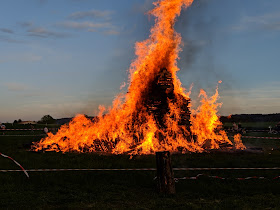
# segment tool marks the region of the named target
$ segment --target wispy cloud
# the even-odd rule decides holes
[[[29,27],[33,26],[33,22],[25,21],[23,22],[18,22],[17,24],[25,28],[29,28]]]
[[[47,3],[48,0],[39,0],[40,5],[41,4],[43,4]]]
[[[64,22],[58,23],[55,25],[60,26],[64,28],[75,29],[86,29],[103,28],[108,28],[112,26],[111,23],[105,22],[107,23],[102,23],[86,22],[79,22],[71,21],[68,21]]]
[[[53,31],[47,29],[42,27],[34,27],[36,28],[31,28],[27,30],[29,36],[35,36],[45,38],[53,37],[56,38],[64,38],[69,36],[69,34]]]
[[[16,82],[11,82],[9,83],[4,83],[4,87],[8,89],[10,91],[23,91],[28,89],[28,86],[25,84],[20,83]]]
[[[25,22],[18,22],[17,24],[24,28],[26,31],[28,36],[34,36],[44,38],[63,38],[68,37],[71,35],[68,33],[60,32],[53,30],[51,30],[45,27],[37,26],[33,22],[27,21],[23,21]]]
[[[42,60],[44,58],[40,55],[24,53],[17,53],[19,54],[12,53],[14,54],[2,55],[0,53],[1,60],[2,58],[1,62],[3,63],[10,62],[25,62],[23,63],[30,62],[37,62]]]
[[[240,22],[232,27],[233,30],[240,31],[254,29],[274,30],[280,30],[280,13],[278,12],[274,13],[269,13],[257,16],[245,16],[241,18]]]
[[[133,12],[138,12],[142,13],[142,14],[147,12],[153,8],[153,0],[145,0],[143,4],[143,2],[134,4],[133,8],[132,9]]]
[[[110,35],[117,35],[120,33],[116,26],[109,22],[99,23],[86,21],[82,22],[72,21],[64,21],[66,22],[61,22],[56,24],[57,27],[65,28],[66,29],[70,29],[78,31],[81,30],[85,30],[89,32],[100,32],[100,30],[103,34]]]
[[[116,35],[120,34],[120,32],[116,30],[112,29],[110,30],[104,31],[104,34],[109,35]]]
[[[4,36],[0,36],[0,42],[4,42],[11,43],[19,44],[26,43],[26,41],[19,40]]]
[[[36,62],[41,61],[43,57],[39,55],[29,54],[26,55],[22,57],[23,61],[32,62]]]
[[[26,41],[20,40],[14,35],[16,35],[14,30],[7,28],[0,28],[0,32],[4,32],[2,33],[0,33],[0,42],[12,43],[16,44],[21,43],[19,44],[26,43]]]
[[[12,34],[15,32],[13,30],[6,28],[0,28],[0,31],[6,33]]]
[[[81,11],[75,12],[71,14],[70,14],[68,18],[72,19],[76,19],[91,18],[97,18],[110,19],[112,14],[114,13],[112,11],[104,10],[106,11],[96,10],[91,10],[89,11]]]
[[[58,27],[65,29],[70,29],[78,31],[81,30],[91,32],[100,32],[107,35],[117,35],[120,33],[117,26],[114,25],[112,21],[112,14],[115,12],[108,10],[90,10],[88,11],[78,11],[71,14],[68,17],[70,20],[59,22],[55,24]],[[85,18],[98,19],[94,21],[91,20],[89,21],[80,21],[83,19],[87,19]]]

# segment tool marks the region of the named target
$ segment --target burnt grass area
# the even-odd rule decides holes
[[[233,179],[223,180],[215,179],[204,176],[196,180],[180,180],[176,185],[176,194],[172,196],[164,196],[156,193],[155,171],[86,171],[42,172],[29,172],[30,178],[26,177],[23,172],[0,172],[0,209],[24,209],[34,208],[38,209],[55,208],[66,208],[83,209],[87,208],[100,209],[207,209],[280,209],[280,179],[272,179],[280,174],[280,170],[252,171],[230,171],[174,171],[175,177],[195,176],[201,173],[208,175],[215,175]],[[0,136],[0,152],[12,157],[28,169],[67,168],[137,168],[156,167],[155,155],[137,156],[131,157],[127,155],[81,154],[77,153],[33,152],[24,147],[33,141],[38,141],[41,137]],[[280,167],[280,140],[260,139],[244,139],[245,146],[263,148],[263,152],[253,153],[246,152],[224,153],[215,152],[198,154],[172,154],[172,161],[173,167]],[[0,157],[0,169],[20,169],[12,161],[6,158]],[[270,179],[235,180],[234,177],[264,176]],[[265,137],[265,133],[257,134]]]

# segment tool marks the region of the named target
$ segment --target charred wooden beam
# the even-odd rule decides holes
[[[166,151],[162,152],[157,152],[156,154],[157,174],[157,188],[159,193],[162,194],[174,194],[176,193],[175,186],[174,176],[171,161],[170,152]]]

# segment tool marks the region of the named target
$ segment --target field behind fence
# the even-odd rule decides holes
[[[86,171],[30,172],[29,180],[23,173],[16,172],[6,173],[0,173],[1,190],[0,195],[0,207],[5,208],[9,207],[18,208],[44,208],[59,207],[111,209],[128,208],[142,209],[175,208],[220,208],[224,209],[235,208],[261,209],[270,208],[276,208],[280,206],[280,179],[272,179],[280,174],[280,170],[217,170],[213,171],[174,171],[175,178],[194,177],[201,173],[208,176],[200,176],[197,180],[177,180],[176,187],[177,195],[164,197],[157,194],[154,179],[156,175],[156,171]],[[33,141],[38,141],[42,136],[0,136],[0,151],[16,159],[26,169],[37,169],[56,168],[60,169],[81,168],[87,169],[94,168],[131,168],[156,168],[155,155],[138,156],[132,157],[126,155],[83,154],[71,153],[64,154],[52,152],[38,153],[28,151],[27,146]],[[244,139],[245,146],[263,148],[263,153],[218,153],[220,152],[196,154],[172,155],[173,168],[224,167],[280,167],[280,139]],[[13,162],[4,158],[0,158],[0,169],[20,169]],[[269,179],[236,180],[233,178],[244,177],[254,177],[253,176],[265,177]],[[245,133],[246,136],[271,136],[271,134],[259,132]],[[214,179],[209,176],[216,176],[230,178],[226,180]],[[272,135],[278,137],[280,135]]]

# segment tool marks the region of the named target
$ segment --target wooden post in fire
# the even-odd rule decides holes
[[[157,152],[156,154],[157,174],[157,184],[158,192],[162,194],[174,194],[176,193],[175,186],[174,176],[172,167],[171,163],[170,152],[166,151],[162,152]]]

